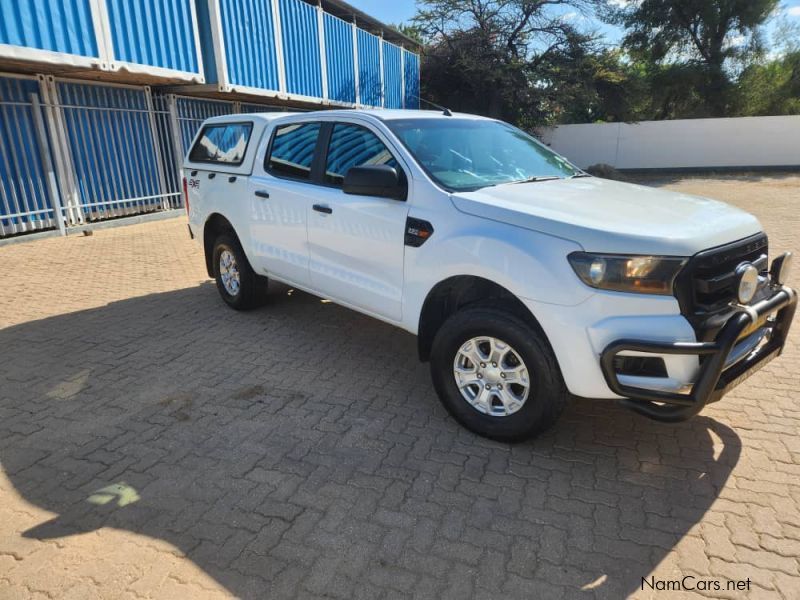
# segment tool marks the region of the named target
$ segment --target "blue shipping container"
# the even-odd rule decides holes
[[[275,91],[279,90],[279,78],[274,25],[271,4],[269,0],[219,0],[226,59],[226,67],[229,84]]]
[[[324,13],[324,29],[329,99],[349,103],[355,103],[356,99],[355,88],[355,67],[353,47],[353,25],[332,15]]]
[[[419,56],[409,51],[403,50],[404,72],[404,82],[405,86],[404,95],[404,108],[409,109],[418,109],[420,104],[419,95],[420,92],[419,81],[420,72],[419,67]]]
[[[98,46],[92,17],[91,0],[61,0],[49,2],[41,0],[0,0],[0,43],[88,57],[99,57]]]
[[[357,43],[358,47],[359,75],[359,98],[361,104],[369,106],[382,106],[381,97],[380,38],[362,29],[358,29]]]
[[[383,45],[383,71],[384,93],[384,107],[393,109],[402,108],[402,73],[401,48],[384,40]]]
[[[281,32],[288,93],[320,98],[323,94],[317,9],[301,0],[280,0]]]
[[[115,60],[157,67],[191,73],[200,73],[200,68],[197,58],[194,33],[195,24],[192,19],[191,0],[106,0]]]

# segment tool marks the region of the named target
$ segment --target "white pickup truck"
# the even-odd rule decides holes
[[[782,351],[797,302],[796,292],[784,285],[792,258],[788,252],[767,263],[767,237],[755,217],[721,202],[591,177],[520,130],[499,121],[468,115],[424,111],[342,110],[296,114],[276,113],[237,115],[208,119],[197,135],[184,162],[184,190],[191,234],[203,245],[207,268],[226,304],[240,311],[258,306],[264,298],[269,277],[403,328],[417,336],[420,359],[430,362],[434,386],[443,404],[460,423],[478,434],[507,442],[531,437],[555,423],[569,394],[596,399],[618,399],[637,412],[665,422],[689,419]]]

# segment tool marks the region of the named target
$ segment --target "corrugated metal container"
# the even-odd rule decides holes
[[[223,90],[240,89],[251,90],[255,93],[265,90],[276,91],[280,89],[280,76],[274,12],[271,0],[209,0],[209,20],[210,28],[207,33],[201,29],[202,44],[214,49],[216,75],[207,74],[207,80],[218,83]]]
[[[101,39],[100,19],[95,0],[61,0],[48,2],[41,0],[0,0],[0,58],[82,67],[103,67],[106,59]]]
[[[365,30],[357,29],[359,100],[360,104],[368,106],[382,106],[382,80],[380,51],[381,39]]]
[[[420,75],[419,62],[419,56],[404,49],[402,51],[403,61],[404,109],[418,109],[420,104],[419,95],[420,91],[419,80]]]
[[[328,86],[328,96],[330,100],[352,104],[356,103],[355,68],[353,41],[353,25],[325,12],[324,17],[324,32]]]
[[[0,0],[0,58],[40,63],[106,70],[124,69],[151,79],[168,79],[201,83],[205,81],[199,48],[198,25],[193,0],[33,0]]]
[[[112,49],[109,66],[113,70],[124,69],[134,72],[157,76],[204,82],[202,62],[200,55],[197,17],[193,0],[102,0],[107,8],[108,38],[105,44]]]
[[[199,30],[207,81],[215,84],[218,90],[322,104],[402,107],[404,98],[418,94],[418,58],[413,54],[341,19],[320,9],[319,5],[301,0],[200,0],[197,7]],[[408,74],[412,90],[406,90],[402,84],[403,74]],[[403,56],[409,56],[409,66],[403,67]]]
[[[383,43],[383,70],[384,108],[402,108],[403,104],[402,65],[401,48],[384,40]]]
[[[317,9],[301,0],[279,0],[280,11],[281,33],[286,76],[286,91],[290,94],[319,98],[323,98],[322,73]]]

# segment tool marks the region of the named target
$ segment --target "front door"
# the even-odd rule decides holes
[[[348,123],[334,123],[331,130],[322,180],[314,192],[314,198],[308,209],[308,240],[311,286],[321,293],[395,322],[401,319],[403,280],[404,236],[408,207],[406,202],[385,198],[345,194],[341,189],[344,175],[353,166],[385,164],[401,169],[400,165],[377,134],[364,126]]]

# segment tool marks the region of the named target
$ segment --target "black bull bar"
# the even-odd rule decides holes
[[[668,343],[629,339],[618,340],[607,346],[601,355],[601,367],[605,378],[611,390],[616,394],[623,397],[622,403],[629,408],[652,419],[668,422],[679,422],[695,416],[709,403],[717,401],[729,391],[781,353],[785,344],[797,303],[797,293],[786,287],[782,287],[769,297],[732,315],[712,342],[680,342]],[[614,358],[620,353],[626,351],[678,355],[696,355],[705,357],[701,364],[697,378],[689,393],[680,393],[636,387],[620,383],[614,368]],[[768,328],[767,341],[741,360],[725,369],[726,360],[739,340],[760,327]],[[774,320],[768,320],[769,315],[777,313]]]

